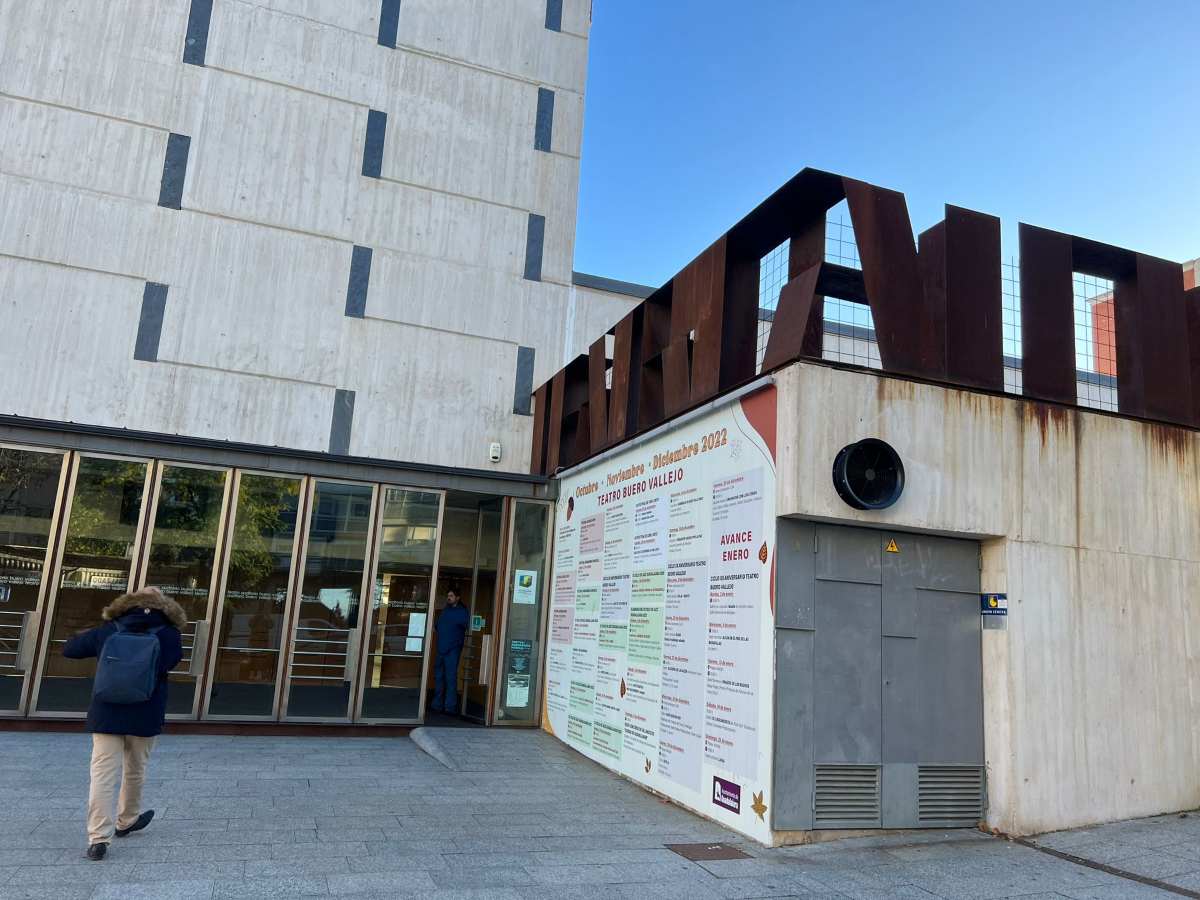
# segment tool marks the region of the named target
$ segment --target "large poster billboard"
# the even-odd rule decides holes
[[[767,791],[771,780],[773,660],[772,577],[775,545],[775,388],[767,387],[565,476],[559,484],[546,681],[546,720],[550,731],[583,754],[691,808],[766,843],[770,838]]]

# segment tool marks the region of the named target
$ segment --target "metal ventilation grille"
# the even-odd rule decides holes
[[[816,765],[814,769],[814,826],[819,827],[856,828],[880,827],[880,768],[876,766],[846,765]]]
[[[918,770],[918,821],[921,826],[950,826],[974,827],[983,819],[984,781],[983,768],[975,766],[920,766]]]

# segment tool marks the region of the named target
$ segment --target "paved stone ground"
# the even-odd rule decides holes
[[[1167,897],[1171,894],[973,832],[920,833],[767,851],[616,778],[540,733],[443,729],[433,733],[457,768],[444,767],[406,738],[164,737],[154,755],[146,797],[159,816],[147,831],[113,843],[108,859],[98,864],[82,858],[89,741],[81,735],[0,733],[0,898],[159,900],[341,896],[478,900],[629,898],[839,898],[1074,898],[1078,900]],[[1176,817],[1048,836],[1048,845],[1191,886],[1200,880],[1200,819]],[[740,843],[754,858],[694,864],[663,848],[665,843],[712,841]]]

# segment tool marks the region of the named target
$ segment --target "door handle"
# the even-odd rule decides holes
[[[354,628],[349,631],[347,635],[347,643],[344,675],[343,680],[349,682],[353,681],[356,673],[358,660],[360,628]]]
[[[482,636],[479,660],[479,667],[477,683],[481,685],[488,685],[490,682],[490,677],[492,642],[492,635],[486,634]]]
[[[207,652],[210,628],[208,621],[197,621],[195,629],[188,672],[190,676],[199,678],[203,674]]]
[[[33,641],[30,633],[33,620],[33,611],[27,611],[22,614],[21,630],[18,642],[16,665],[17,672],[27,673],[32,662],[33,648]]]

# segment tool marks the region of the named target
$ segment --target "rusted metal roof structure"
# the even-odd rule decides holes
[[[823,297],[833,297],[870,306],[883,372],[992,393],[1003,391],[1000,219],[947,204],[943,220],[920,234],[915,244],[904,194],[824,171],[804,169],[611,328],[613,351],[609,359],[605,334],[537,390],[531,472],[549,476],[756,378],[760,259],[789,239],[788,280],[781,291],[761,369],[765,373],[801,359],[822,359]],[[1200,287],[1185,291],[1183,264],[1022,223],[1019,227],[1023,398],[1073,406],[1077,403],[1073,279],[1076,272],[1112,279],[1116,308],[1117,384],[1120,415],[1194,427],[1200,425]],[[845,199],[861,257],[861,270],[825,262],[826,213]]]

